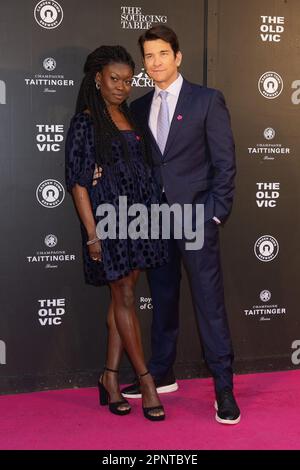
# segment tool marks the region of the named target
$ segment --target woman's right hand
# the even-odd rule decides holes
[[[102,255],[101,242],[99,239],[98,241],[88,246],[89,255],[92,260],[97,262],[101,262],[102,260]]]

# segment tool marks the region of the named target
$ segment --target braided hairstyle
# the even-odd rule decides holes
[[[124,157],[127,161],[130,158],[126,140],[111,118],[104,99],[101,93],[101,89],[97,89],[95,85],[95,77],[97,72],[101,72],[103,68],[107,65],[115,63],[120,63],[128,65],[134,74],[135,64],[132,58],[123,46],[104,46],[99,47],[89,54],[84,65],[84,75],[79,92],[76,107],[76,113],[80,113],[87,109],[89,110],[93,121],[95,132],[95,138],[96,160],[99,165],[105,162],[111,161],[112,153],[112,142],[118,139],[121,143]],[[141,136],[142,152],[145,161],[152,166],[151,152],[146,140],[142,134],[138,126],[134,121],[128,106],[125,101],[120,105],[120,109],[130,124]]]

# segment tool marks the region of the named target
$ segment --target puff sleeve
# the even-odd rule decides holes
[[[74,116],[71,121],[66,140],[65,151],[65,172],[66,186],[68,191],[71,191],[76,184],[87,188],[91,187],[95,162],[93,148],[92,128],[90,116],[84,113],[81,113]]]

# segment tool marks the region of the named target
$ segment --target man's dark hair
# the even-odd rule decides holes
[[[179,42],[176,33],[170,28],[164,25],[159,24],[153,27],[146,31],[139,37],[138,44],[140,48],[142,56],[144,57],[144,45],[145,41],[151,41],[160,39],[170,44],[175,56],[180,49],[179,46]]]

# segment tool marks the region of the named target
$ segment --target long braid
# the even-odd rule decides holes
[[[111,161],[112,153],[112,142],[118,140],[121,144],[124,157],[127,161],[130,157],[126,140],[124,136],[117,127],[113,121],[108,110],[100,90],[95,87],[95,77],[96,73],[101,71],[106,65],[114,63],[123,63],[129,65],[134,73],[135,65],[129,53],[121,46],[101,46],[91,53],[87,58],[84,68],[85,75],[82,81],[78,96],[76,108],[77,113],[82,112],[87,109],[89,110],[93,121],[95,132],[95,141],[96,159],[98,164]],[[133,119],[129,110],[127,103],[123,102],[120,108],[131,125],[142,137],[142,151],[144,159],[147,163],[151,163],[150,150],[145,142],[145,139]]]

